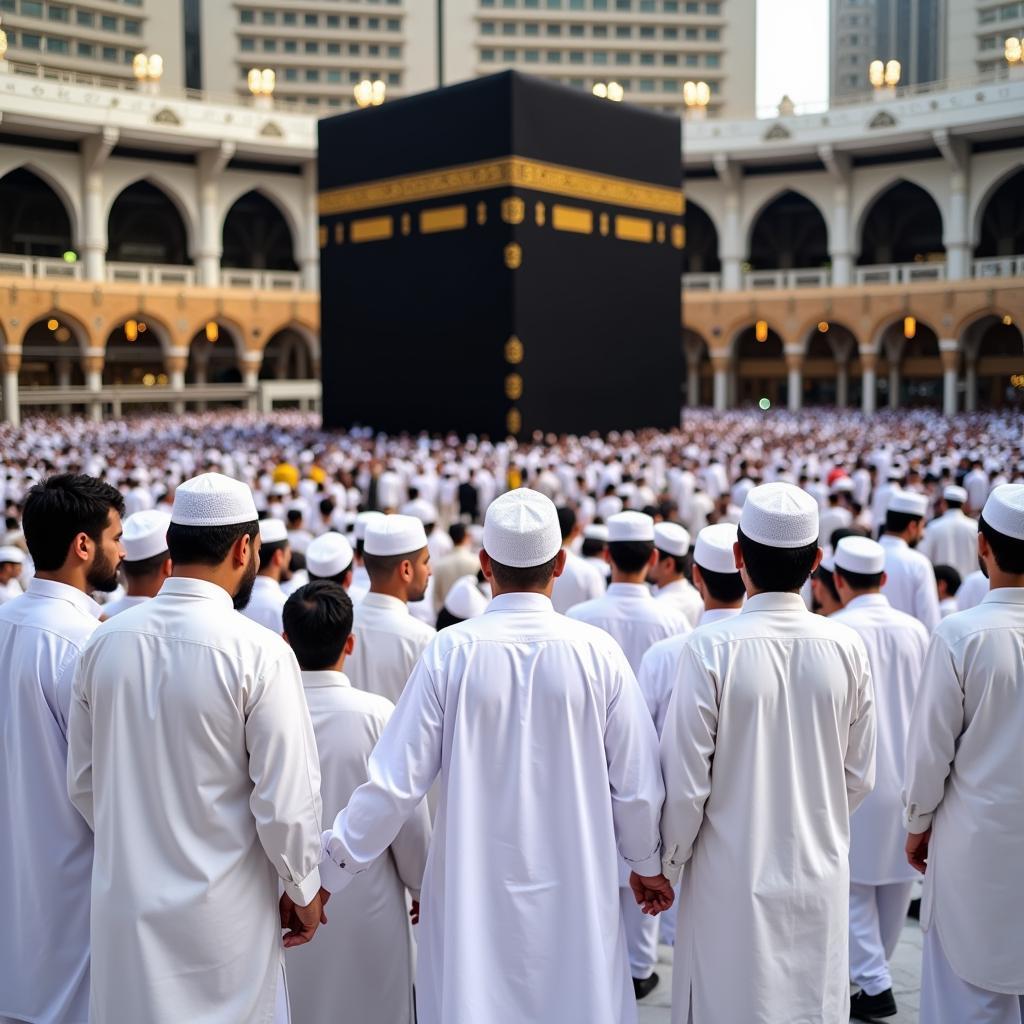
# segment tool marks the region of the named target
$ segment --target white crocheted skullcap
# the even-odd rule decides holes
[[[689,531],[679,524],[670,522],[661,522],[654,525],[654,541],[657,549],[677,557],[684,557],[689,550],[691,543]]]
[[[125,562],[139,562],[156,556],[169,550],[166,539],[167,529],[171,521],[171,515],[165,511],[153,509],[136,512],[124,519],[121,541],[125,551]]]
[[[993,489],[984,506],[982,514],[986,523],[996,531],[1012,538],[1024,541],[1024,484],[1003,484]]]
[[[367,554],[377,556],[389,556],[409,554],[418,551],[427,546],[427,538],[421,521],[411,516],[392,514],[370,522],[367,526],[364,542],[364,550]]]
[[[556,507],[550,499],[539,492],[526,488],[519,488],[500,495],[486,509],[483,537],[483,547],[491,558],[500,564],[514,568],[525,568],[544,564],[554,558],[561,548],[562,540]]]
[[[965,488],[957,485],[947,485],[943,491],[943,498],[948,501],[953,501],[965,504],[968,499],[968,493]]]
[[[276,518],[266,518],[259,521],[259,531],[262,544],[269,544],[282,543],[288,539],[287,530],[284,521]]]
[[[712,572],[732,574],[740,572],[736,567],[733,547],[737,540],[737,529],[735,524],[727,523],[720,523],[704,527],[698,534],[694,550],[694,560],[697,565]]]
[[[306,550],[306,567],[309,575],[321,578],[331,578],[345,571],[353,562],[354,553],[351,544],[341,533],[331,531],[323,534],[311,541]]]
[[[609,538],[609,534],[608,527],[602,523],[594,523],[586,526],[583,531],[583,538],[586,540],[595,540],[607,543]]]
[[[209,472],[189,479],[176,488],[171,517],[171,523],[186,526],[211,526],[232,525],[255,522],[258,516],[251,490],[246,484],[219,473]]]
[[[776,481],[752,488],[743,507],[739,526],[745,536],[751,540],[770,547],[787,549],[807,546],[817,541],[819,532],[818,502],[808,493],[795,485]]]
[[[834,559],[836,567],[855,573],[865,575],[875,575],[884,571],[885,565],[885,550],[878,542],[862,536],[847,536],[840,540],[835,550]]]

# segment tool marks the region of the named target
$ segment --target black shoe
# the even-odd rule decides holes
[[[851,1006],[850,1013],[851,1019],[870,1022],[883,1018],[894,1016],[897,1012],[897,1006],[891,988],[875,995],[869,995],[865,992],[861,991],[851,996]]]
[[[637,1000],[641,1000],[651,993],[657,987],[659,980],[657,973],[652,973],[648,978],[644,979],[633,978],[634,993]]]

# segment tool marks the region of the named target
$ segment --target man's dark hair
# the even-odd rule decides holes
[[[944,502],[949,509],[961,509],[965,503],[959,499],[943,498]]]
[[[84,532],[97,544],[109,522],[111,509],[123,516],[125,509],[123,497],[114,487],[94,477],[78,474],[61,474],[47,479],[31,488],[25,501],[23,512],[23,527],[27,546],[36,570],[47,572],[59,570],[65,563],[71,543],[78,534]]]
[[[841,576],[851,589],[858,591],[871,590],[879,588],[882,582],[882,572],[869,574],[855,572],[836,565],[835,570],[836,574]]]
[[[740,600],[745,595],[745,587],[739,572],[727,573],[713,571],[700,566],[700,575],[711,597],[719,602],[733,604]]]
[[[448,529],[449,536],[455,546],[462,544],[465,539],[467,533],[466,526],[460,522],[453,522]]]
[[[985,537],[991,549],[998,568],[1003,572],[1014,575],[1024,574],[1024,540],[1012,537],[998,531],[988,524],[983,515],[979,517],[979,530]]]
[[[654,547],[654,541],[635,541],[609,541],[608,548],[610,557],[614,566],[624,573],[635,573],[643,569],[649,559]]]
[[[834,574],[819,564],[819,566],[812,575],[812,578],[823,585],[837,603],[841,601],[840,600],[835,582]]]
[[[446,607],[442,607],[437,617],[435,625],[436,630],[439,631],[450,626],[464,621],[450,612]]]
[[[606,543],[603,539],[585,537],[582,542],[581,553],[582,557],[598,557],[602,555],[606,547]]]
[[[258,571],[263,572],[269,567],[274,555],[279,551],[283,551],[288,547],[289,541],[287,540],[261,544],[259,555],[259,566]]]
[[[169,556],[169,552],[165,551],[144,559],[133,561],[126,560],[121,563],[121,567],[128,578],[144,579],[156,573],[162,566]]]
[[[333,499],[329,497],[320,500],[318,504],[319,511],[322,518],[329,518],[333,513],[335,509],[335,505]]]
[[[352,629],[353,609],[351,599],[342,586],[330,580],[316,580],[305,585],[293,593],[285,603],[282,614],[284,631],[301,668],[308,671],[328,669],[337,663]]]
[[[557,509],[557,513],[562,540],[566,540],[572,532],[576,525],[577,519],[575,511],[571,508],[567,506],[562,506]]]
[[[955,596],[961,585],[962,581],[961,576],[955,567],[943,564],[933,566],[935,578],[937,582],[945,582],[948,596]]]
[[[829,539],[829,543],[834,552],[840,541],[846,537],[851,536],[863,536],[862,531],[848,527],[840,527],[833,531]]]
[[[889,510],[886,513],[884,532],[894,534],[902,534],[912,522],[922,520],[923,516],[916,515],[908,513]]]
[[[414,561],[423,549],[421,548],[414,551],[390,555],[374,555],[364,551],[363,556],[364,565],[371,580],[388,578],[399,567],[402,562],[407,560]]]
[[[260,532],[258,522],[254,520],[246,523],[212,526],[195,526],[172,523],[167,528],[167,542],[170,555],[175,565],[201,565],[216,566],[224,562],[234,544],[244,535],[248,535],[253,543]]]
[[[798,591],[810,575],[818,547],[817,542],[794,548],[776,548],[751,540],[738,527],[738,538],[747,572],[753,584],[759,591],[774,592],[789,592]]]
[[[491,567],[495,580],[502,590],[515,591],[531,591],[544,589],[552,577],[558,555],[557,554],[546,562],[536,566],[522,568],[510,567],[491,559]]]
[[[686,556],[677,556],[669,552],[663,550],[659,548],[658,553],[659,561],[665,559],[671,559],[673,564],[673,569],[675,573],[681,574],[685,573],[686,567]]]
[[[298,523],[303,519],[303,515],[301,511],[297,509],[289,509],[286,514],[287,522],[290,527]]]

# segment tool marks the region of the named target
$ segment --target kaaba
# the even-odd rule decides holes
[[[361,425],[392,433],[421,431],[530,436],[534,431],[580,433],[678,425],[682,374],[680,289],[684,238],[680,120],[511,71],[322,120],[319,125],[319,185],[323,421],[326,429]]]

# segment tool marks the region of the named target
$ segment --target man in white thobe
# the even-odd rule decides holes
[[[901,799],[908,725],[929,640],[927,632],[918,620],[893,608],[880,590],[885,581],[885,551],[869,538],[853,536],[841,539],[835,553],[834,581],[843,607],[833,618],[857,632],[867,649],[873,683],[877,728],[875,787],[851,818],[850,880],[850,978],[858,990],[851,999],[851,1016],[868,1021],[897,1013],[889,966],[911,903],[914,874],[905,857]]]
[[[24,553],[20,548],[12,545],[2,545],[0,549],[0,606],[18,596],[24,592],[19,580],[24,569],[25,558]]]
[[[349,587],[349,594],[353,602],[357,606],[370,589],[370,579],[363,560],[363,552],[366,530],[370,522],[379,521],[383,518],[383,513],[373,510],[367,510],[357,514],[354,525],[355,545],[352,582]]]
[[[655,547],[655,525],[650,515],[628,510],[612,516],[608,519],[609,557],[612,567],[612,582],[602,596],[575,606],[567,614],[571,617],[598,627],[611,635],[622,649],[634,673],[639,673],[643,657],[654,643],[669,637],[690,632],[689,623],[678,610],[652,597],[645,580],[657,563],[659,554]],[[654,970],[658,955],[658,919],[640,912],[630,888],[628,864],[620,865],[620,897],[635,992],[639,1000],[655,988],[659,979]]]
[[[661,759],[667,794],[662,823],[663,862],[670,880],[682,880],[674,958],[673,1021],[677,1024],[789,1024],[795,1020],[843,1024],[849,1019],[848,930],[849,870],[849,815],[872,789],[875,733],[869,664],[863,644],[851,629],[808,611],[798,591],[820,558],[817,502],[789,483],[775,482],[752,489],[745,503],[734,551],[749,596],[739,615],[697,629],[683,649],[682,665],[661,738]]]
[[[261,541],[259,552],[259,569],[248,601],[241,612],[246,616],[280,636],[282,630],[282,610],[287,598],[280,585],[291,577],[290,567],[291,553],[286,528],[283,521],[275,518],[266,518],[258,522]]]
[[[1024,483],[994,487],[985,504],[979,525],[979,554],[992,588],[980,605],[944,619],[932,636],[910,725],[905,791],[908,860],[926,876],[920,921],[925,932],[921,997],[921,1024],[1020,1024],[1024,1010],[1024,892],[1019,869],[1024,860],[1024,655]]]
[[[736,568],[733,550],[738,532],[735,525],[722,523],[705,527],[698,535],[693,558],[693,573],[695,584],[703,600],[703,611],[697,627],[728,618],[740,612],[745,594],[742,578]],[[638,681],[660,737],[670,701],[678,679],[682,647],[694,633],[686,632],[655,642],[642,658]],[[674,903],[672,907],[658,918],[660,943],[674,946],[679,903]]]
[[[886,553],[886,582],[883,592],[893,607],[918,619],[930,633],[941,620],[932,562],[912,547],[921,536],[923,518],[927,514],[928,502],[925,496],[914,492],[898,490],[892,493],[888,500],[884,531],[879,541]]]
[[[353,886],[348,887],[331,902],[331,925],[315,942],[289,950],[286,958],[293,1024],[320,1024],[341,1015],[360,1024],[410,1024],[414,1021],[412,950],[405,898],[408,891],[416,915],[430,834],[429,814],[421,802],[389,847]],[[284,609],[285,638],[297,656],[319,754],[324,821],[330,821],[347,804],[356,788],[367,781],[369,757],[394,709],[388,699],[353,688],[342,670],[353,647],[351,601],[339,584],[325,580],[308,584],[290,597]]]
[[[519,488],[498,497],[486,511],[482,565],[496,595],[483,615],[441,631],[424,653],[369,762],[370,782],[359,788],[326,837],[325,885],[338,892],[382,853],[439,774],[441,795],[424,879],[417,967],[417,1008],[420,1024],[566,1024],[632,1024],[637,1018],[616,891],[618,854],[630,862],[640,884],[657,893],[656,910],[671,904],[671,891],[659,872],[657,816],[662,797],[654,728],[622,649],[604,632],[555,613],[550,601],[552,579],[565,563],[555,506],[537,492]]]
[[[690,533],[677,523],[665,522],[655,525],[655,545],[658,557],[648,574],[648,581],[657,587],[655,594],[656,598],[679,613],[691,628],[695,626],[704,610],[700,595],[685,575],[685,560],[690,547]]]
[[[394,703],[398,701],[419,655],[434,636],[436,630],[410,615],[409,602],[424,601],[430,576],[430,561],[426,535],[420,519],[403,515],[390,515],[369,521],[365,532],[363,559],[371,581],[371,589],[356,606],[353,631],[356,638],[355,649],[348,662],[348,676],[355,687],[385,697]]]
[[[962,487],[951,485],[943,490],[942,514],[928,524],[918,548],[934,565],[949,565],[955,568],[963,580],[977,569],[977,540],[978,526],[975,520],[965,515],[962,510],[968,499],[967,491]]]
[[[72,679],[80,653],[99,623],[101,608],[89,595],[96,590],[114,590],[120,548],[122,498],[115,489],[90,476],[55,476],[30,490],[23,511],[24,534],[37,573],[23,596],[0,607],[0,737],[0,866],[10,888],[13,919],[0,935],[0,1020],[53,1024],[86,1024],[89,1019],[89,884],[93,853],[92,834],[68,799],[66,784],[67,728]]]
[[[157,597],[101,625],[82,654],[75,678],[70,718],[67,781],[69,796],[96,835],[92,883],[92,953],[91,1020],[179,1024],[184,1021],[235,1024],[287,1019],[278,889],[280,879],[291,899],[286,946],[310,940],[320,921],[320,779],[315,741],[295,657],[283,639],[234,611],[255,578],[258,553],[257,512],[248,486],[211,472],[177,487],[167,540],[175,571]]]
[[[122,544],[125,554],[121,567],[121,572],[125,580],[126,592],[124,596],[103,606],[103,618],[108,619],[155,596],[172,570],[166,543],[166,532],[170,519],[170,513],[156,509],[151,509],[134,513],[126,518],[123,523]]]
[[[605,579],[595,567],[585,559],[573,552],[572,546],[580,534],[577,518],[573,509],[563,506],[558,509],[559,521],[563,539],[563,548],[567,551],[564,571],[555,581],[552,596],[552,604],[557,612],[566,613],[573,606],[603,595],[606,589]]]
[[[338,584],[348,591],[352,581],[353,572],[354,552],[348,540],[339,532],[329,531],[322,534],[311,542],[306,553],[306,565],[310,581],[329,580]]]

